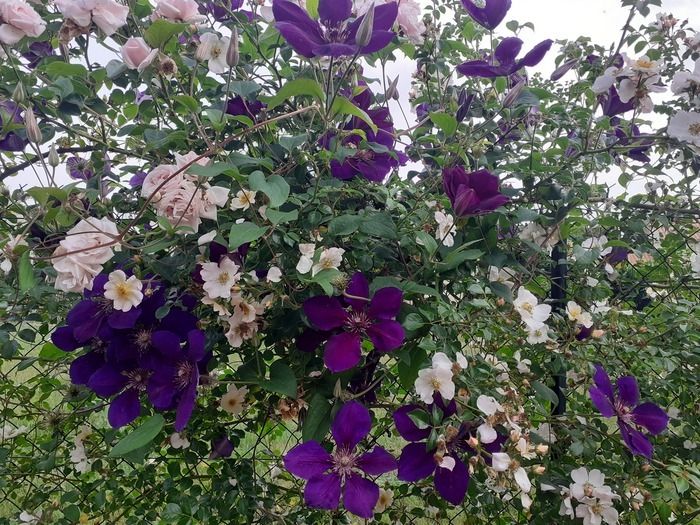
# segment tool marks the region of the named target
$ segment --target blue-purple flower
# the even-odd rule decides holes
[[[479,7],[471,0],[461,0],[464,7],[473,19],[478,23],[487,29],[493,30],[502,22],[511,6],[511,0],[485,0],[484,7]]]
[[[200,2],[199,12],[205,15],[210,13],[217,21],[221,22],[228,21],[231,17],[231,13],[236,11],[243,6],[244,0],[216,0],[212,1]]]
[[[246,116],[252,120],[255,121],[260,112],[267,106],[264,103],[257,100],[250,101],[238,95],[227,100],[226,111],[227,114],[235,116]]]
[[[520,53],[523,44],[522,40],[516,37],[507,37],[500,42],[490,60],[473,60],[465,62],[457,66],[457,70],[465,76],[492,78],[512,75],[524,67],[533,67],[540,62],[551,47],[553,41],[548,39],[539,43],[522,58],[518,60],[517,58]]]
[[[395,35],[392,29],[398,13],[398,5],[394,2],[376,6],[371,37],[367,45],[360,47],[356,41],[357,34],[365,15],[361,16],[350,22],[352,11],[352,0],[319,0],[318,5],[319,21],[312,19],[307,12],[296,4],[286,0],[274,0],[273,12],[276,22],[275,26],[293,49],[299,54],[308,58],[323,56],[338,57],[377,52],[387,46]]]
[[[484,169],[469,173],[461,166],[443,169],[443,184],[444,190],[450,200],[455,214],[461,217],[484,214],[495,210],[508,202],[509,198],[499,192],[499,178]]]
[[[27,51],[22,53],[23,57],[28,60],[28,67],[31,69],[35,69],[44,58],[54,55],[53,48],[50,41],[36,41],[29,44]]]
[[[669,416],[658,406],[651,402],[640,403],[640,394],[636,379],[632,376],[623,376],[618,378],[615,389],[608,375],[601,365],[596,365],[596,371],[593,377],[595,385],[590,387],[589,394],[593,403],[603,416],[607,418],[616,417],[623,441],[632,453],[651,459],[653,452],[653,445],[647,436],[637,428],[646,429],[651,435],[657,435],[664,431],[669,421]]]
[[[94,172],[92,164],[89,160],[75,156],[70,158],[66,162],[66,170],[69,176],[74,179],[86,181],[90,179],[94,176]]]
[[[13,131],[7,131],[3,136],[3,129],[8,128],[12,125],[22,125],[24,122],[21,115],[21,110],[15,103],[8,100],[2,100],[0,103],[0,151],[23,151],[28,143],[27,140]]]
[[[390,472],[398,468],[395,458],[380,446],[375,446],[372,450],[363,453],[357,449],[358,444],[369,434],[372,426],[370,413],[363,405],[355,401],[349,401],[343,405],[336,415],[330,430],[337,447],[330,453],[317,441],[311,440],[296,446],[283,457],[286,469],[294,475],[307,481],[304,493],[305,503],[312,507],[330,510],[338,509],[342,495],[343,504],[346,510],[360,517],[370,519],[373,515],[373,510],[379,498],[379,487],[364,475],[376,476]]]
[[[331,371],[336,373],[351,369],[360,362],[363,340],[369,339],[377,351],[382,352],[392,351],[400,347],[404,339],[404,328],[395,319],[399,312],[402,302],[402,291],[394,287],[386,287],[378,289],[370,300],[369,285],[363,274],[358,272],[352,278],[345,292],[342,303],[339,298],[322,296],[312,297],[304,302],[303,309],[312,326],[325,334],[318,334],[317,344],[326,339],[324,355],[324,362]],[[311,349],[308,345],[305,350]]]

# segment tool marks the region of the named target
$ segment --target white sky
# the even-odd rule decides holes
[[[535,26],[535,31],[523,30],[519,36],[525,41],[525,49],[546,38],[573,40],[582,35],[591,37],[594,42],[607,46],[618,42],[621,29],[627,17],[628,9],[620,7],[620,0],[513,0],[513,5],[503,24],[503,34],[508,31],[504,27],[506,21],[515,19],[521,23],[532,22]],[[400,60],[387,66],[387,75],[392,78],[400,76],[401,103],[410,121],[416,117],[409,111],[408,94],[412,74],[416,66],[411,60]],[[661,11],[672,13],[678,19],[690,19],[691,25],[700,28],[700,0],[665,0]],[[28,170],[4,181],[11,188],[36,185],[37,181],[33,171]],[[547,77],[554,68],[553,60],[557,53],[551,51],[542,63],[535,69]],[[393,107],[397,128],[405,128],[405,121],[396,107]],[[57,182],[64,183],[70,181],[62,172]],[[657,12],[659,8],[653,8],[651,18]],[[632,24],[638,26],[641,19]],[[636,189],[641,190],[641,185],[636,185]],[[431,0],[420,0],[427,4]],[[48,149],[49,145],[44,145],[44,149]]]

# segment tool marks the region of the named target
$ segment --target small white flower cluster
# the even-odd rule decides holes
[[[456,231],[456,227],[454,225],[454,217],[441,211],[434,211],[434,218],[438,225],[436,232],[436,239],[446,247],[450,247],[454,246],[454,235]]]
[[[297,272],[303,275],[311,271],[312,277],[324,270],[334,269],[337,270],[342,263],[343,257],[345,250],[341,248],[324,248],[317,254],[316,245],[312,243],[300,243],[299,248],[301,255],[296,267]]]
[[[77,472],[82,473],[88,472],[91,468],[92,462],[88,457],[85,449],[84,440],[92,433],[90,428],[84,426],[76,436],[74,440],[75,447],[70,451],[70,460]]]
[[[226,412],[232,415],[237,415],[242,413],[245,407],[245,399],[248,392],[248,388],[244,386],[238,389],[234,384],[230,384],[226,393],[220,400],[220,407]]]
[[[117,270],[110,273],[108,277],[108,281],[105,285],[104,290],[104,297],[113,301],[113,309],[126,312],[139,305],[143,299],[143,295],[142,291],[143,285],[141,281],[135,276],[131,275],[128,279],[122,270]]]
[[[466,357],[459,352],[456,357],[456,363],[453,363],[443,352],[437,352],[432,359],[432,367],[420,370],[414,384],[417,393],[423,403],[430,404],[433,402],[433,396],[436,392],[440,394],[443,400],[449,401],[454,398],[456,389],[453,380],[454,372],[467,368],[468,364]]]
[[[604,522],[610,525],[617,524],[619,516],[618,512],[613,505],[613,499],[619,499],[618,495],[613,492],[609,486],[605,485],[605,475],[595,468],[589,472],[584,466],[572,471],[570,475],[574,482],[567,487],[557,487],[549,485],[542,485],[542,490],[549,491],[558,490],[563,498],[559,513],[562,516],[582,518],[584,525],[599,525]],[[574,507],[574,500],[579,504]]]
[[[633,100],[643,113],[653,112],[653,102],[649,94],[665,92],[666,88],[660,84],[660,76],[661,64],[657,61],[652,60],[646,55],[636,59],[623,55],[624,63],[622,67],[609,67],[602,76],[597,78],[591,89],[598,94],[607,93],[612,86],[619,82],[617,89],[621,102],[627,103]]]
[[[196,58],[200,61],[206,61],[210,72],[217,74],[221,74],[229,69],[226,59],[227,53],[231,40],[227,37],[221,37],[212,32],[206,32],[200,36],[200,43],[196,52]]]
[[[587,312],[579,305],[574,301],[569,301],[567,304],[566,310],[569,320],[574,321],[586,328],[590,328],[593,324],[592,316],[591,313]]]
[[[525,288],[520,286],[517,293],[517,296],[513,303],[515,309],[519,314],[523,323],[528,331],[527,342],[533,344],[545,343],[551,340],[548,334],[548,326],[545,324],[551,315],[551,305],[539,304],[537,297]]]
[[[517,274],[515,271],[508,267],[499,268],[495,266],[490,266],[488,278],[490,283],[499,283],[505,286],[510,290],[513,289],[517,280]]]

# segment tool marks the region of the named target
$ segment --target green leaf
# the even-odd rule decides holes
[[[454,269],[464,262],[470,260],[478,260],[484,253],[483,251],[476,249],[468,249],[464,250],[451,251],[441,264],[439,268],[443,271]]]
[[[29,250],[26,250],[19,259],[18,275],[20,290],[25,291],[33,288],[36,284],[33,268],[30,259]]]
[[[318,8],[319,0],[307,0],[306,3],[306,7],[307,11],[312,18],[316,19],[319,17]]]
[[[268,220],[274,225],[282,224],[294,221],[298,219],[299,211],[295,210],[287,212],[282,212],[278,210],[268,208],[265,213]]]
[[[378,129],[368,114],[363,110],[358,107],[345,97],[339,96],[334,100],[331,110],[331,114],[334,116],[339,115],[350,115],[358,118],[363,121],[376,133]]]
[[[176,35],[181,33],[188,25],[184,23],[174,23],[161,18],[153,22],[144,33],[144,38],[149,45],[154,48],[160,48],[171,38]]]
[[[251,189],[257,191],[262,191],[269,199],[269,205],[274,208],[277,208],[286,202],[289,196],[290,191],[290,187],[283,177],[276,175],[272,175],[266,179],[264,174],[260,171],[255,171],[249,175],[249,184]]]
[[[431,427],[430,420],[430,415],[421,409],[416,409],[408,413],[408,416],[418,429],[425,429]]]
[[[313,277],[311,281],[317,284],[322,287],[325,293],[329,296],[333,295],[334,291],[333,284],[332,284],[341,274],[339,270],[333,268],[329,268],[323,270],[319,272]]]
[[[402,324],[406,330],[410,331],[414,331],[420,328],[426,324],[425,320],[419,313],[413,312],[408,314]]]
[[[331,220],[328,225],[328,234],[331,236],[347,236],[357,231],[364,219],[363,217],[356,215],[341,215]]]
[[[283,360],[277,360],[270,367],[270,379],[260,383],[261,387],[269,391],[281,394],[291,398],[296,398],[297,394],[297,381],[293,371]]]
[[[161,431],[164,425],[165,421],[162,415],[157,414],[147,418],[144,422],[123,438],[113,447],[109,454],[109,457],[119,457],[124,456],[150,443]]]
[[[227,163],[215,163],[205,166],[194,163],[187,169],[187,173],[208,178],[214,177],[224,173],[227,173],[234,176],[238,174],[237,168],[231,164]]]
[[[360,225],[360,231],[368,235],[384,239],[396,239],[398,238],[396,227],[390,215],[385,213],[375,213],[364,218],[363,222]]]
[[[302,427],[302,437],[303,441],[315,440],[322,441],[326,435],[330,427],[331,421],[331,411],[332,405],[323,395],[316,393],[311,400],[307,414]]]
[[[549,402],[554,405],[558,405],[558,398],[556,393],[551,389],[539,381],[533,381],[532,386],[535,391],[537,397],[541,399]]]
[[[48,343],[44,344],[39,353],[39,357],[44,360],[53,361],[59,360],[67,356],[67,353],[61,350],[52,343]]]
[[[446,136],[452,136],[455,132],[457,128],[458,124],[456,118],[448,113],[440,112],[434,112],[430,114],[430,118],[435,125],[443,131]]]
[[[292,97],[305,95],[310,96],[320,101],[324,99],[323,91],[319,83],[313,79],[305,78],[301,78],[290,81],[279,90],[275,96],[267,100],[268,111],[273,109]]]
[[[62,61],[56,61],[49,64],[44,68],[48,76],[54,79],[60,77],[78,77],[87,78],[88,70],[83,66],[79,64],[70,63]]]
[[[266,232],[267,228],[258,226],[249,222],[244,222],[239,224],[234,224],[231,228],[229,236],[229,249],[234,250],[242,245],[256,240],[263,236]]]
[[[426,232],[421,230],[417,233],[416,238],[418,243],[427,254],[430,258],[434,255],[438,248],[438,245],[436,240],[433,236]]]

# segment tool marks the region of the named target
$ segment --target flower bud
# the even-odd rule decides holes
[[[60,162],[60,160],[55,144],[52,144],[48,157],[48,163],[51,167],[55,168],[59,166]]]
[[[567,73],[577,64],[578,60],[576,59],[571,59],[566,61],[561,65],[557,68],[555,70],[550,76],[550,80],[556,81],[563,77]]]
[[[359,48],[363,48],[370,43],[374,29],[375,7],[373,2],[369,9],[363,17],[356,34],[355,42]]]
[[[240,58],[239,49],[238,32],[237,28],[233,27],[232,33],[228,49],[227,48],[226,60],[227,64],[230,68],[234,68],[238,65]]]
[[[525,85],[525,81],[522,80],[516,84],[507,94],[504,98],[502,104],[504,108],[508,108],[512,106],[516,101],[520,95]]]
[[[542,475],[545,471],[546,470],[545,466],[541,465],[539,465],[532,468],[532,472],[536,475]]]
[[[601,329],[595,329],[591,334],[591,336],[595,339],[599,339],[603,337],[605,333],[605,331]]]
[[[26,101],[27,97],[26,92],[21,82],[18,83],[13,91],[12,96],[12,100],[17,104],[22,104]]]
[[[42,143],[43,137],[40,129],[35,115],[32,108],[30,107],[25,110],[24,118],[25,122],[26,135],[29,141],[38,144]]]
[[[549,446],[545,444],[540,444],[536,446],[536,450],[537,454],[541,455],[545,455],[548,452]]]

